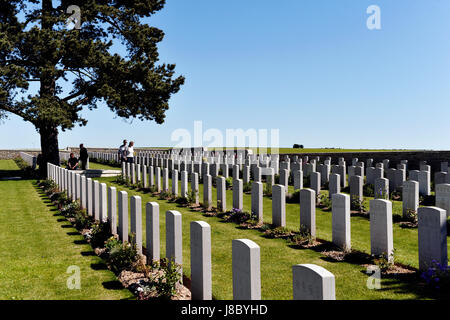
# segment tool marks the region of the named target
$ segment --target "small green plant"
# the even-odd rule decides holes
[[[197,204],[198,196],[198,191],[191,190],[187,195],[187,201],[189,205],[192,205]]]
[[[122,242],[115,239],[111,241],[111,237],[107,242],[105,247],[106,247],[109,254],[107,258],[107,262],[111,269],[115,272],[119,273],[123,270],[131,270],[134,264],[138,259],[139,256],[135,244],[127,242]]]
[[[273,196],[272,195],[272,187],[271,183],[266,183],[264,189],[263,194],[264,192],[264,196],[269,197]]]
[[[312,244],[314,241],[314,237],[312,237],[312,236],[309,229],[306,226],[302,225],[301,224],[299,231],[299,233],[293,236],[291,240],[290,240],[292,244],[299,245]]]
[[[79,230],[85,229],[89,229],[92,223],[92,219],[88,216],[85,210],[80,210],[75,214],[74,219],[75,217],[75,227]]]
[[[389,255],[385,252],[378,256],[375,256],[373,262],[374,260],[375,265],[378,266],[382,273],[383,272],[384,273],[391,269],[394,265],[394,254],[395,250]]]
[[[250,182],[246,183],[244,183],[243,186],[243,192],[246,193],[251,192],[252,187],[252,183]]]
[[[172,194],[168,191],[162,191],[159,195],[158,199],[160,200],[164,200],[172,198]]]
[[[61,214],[65,216],[65,217],[72,218],[81,210],[81,207],[79,203],[80,202],[74,201],[65,206],[61,209]]]
[[[265,233],[266,237],[271,238],[286,238],[292,235],[292,232],[288,229],[285,227],[275,227],[277,228],[272,228],[265,231]]]
[[[321,194],[319,197],[319,203],[323,208],[327,210],[331,210],[332,206],[332,201],[328,196],[327,194]]]
[[[372,184],[365,184],[363,187],[363,195],[366,197],[373,197],[375,196],[374,185]]]
[[[296,190],[292,193],[288,193],[286,196],[286,203],[299,203],[300,199],[300,190]]]
[[[225,220],[229,222],[242,223],[246,222],[252,218],[251,214],[242,210],[235,208],[234,208],[225,216]]]
[[[404,215],[404,221],[409,222],[413,224],[417,224],[418,222],[418,215],[416,210],[412,209],[407,209]]]
[[[359,197],[357,196],[352,196],[351,201],[351,210],[360,212],[361,213],[366,212],[366,209],[364,205],[363,200],[359,199]]]
[[[49,179],[41,181],[38,185],[43,188],[43,191],[47,194],[51,194],[56,192],[57,190],[57,186],[55,182],[52,180]]]
[[[50,200],[55,203],[61,208],[71,203],[73,201],[67,196],[66,192],[56,192],[58,193],[54,193],[50,196]]]
[[[102,223],[104,222],[100,223],[96,223],[92,225],[91,235],[90,242],[93,248],[102,247],[105,245],[105,241],[111,236],[109,225],[108,223]]]
[[[233,179],[232,177],[228,177],[228,179],[227,177],[225,181],[226,187],[226,189],[228,189],[232,188],[233,184]]]
[[[187,197],[180,197],[182,196],[175,198],[175,203],[176,203],[183,206],[187,206],[189,203]]]
[[[175,263],[173,259],[162,258],[161,262],[160,267],[163,272],[158,278],[155,284],[156,290],[159,296],[159,297],[169,299],[177,294],[176,284],[181,280],[181,275],[180,270],[181,266]]]

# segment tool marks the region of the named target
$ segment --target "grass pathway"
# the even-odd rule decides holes
[[[101,300],[112,299],[128,299],[134,297],[129,291],[122,288],[113,273],[108,270],[102,260],[94,254],[90,246],[85,242],[83,238],[57,211],[51,204],[49,200],[42,195],[31,180],[20,180],[18,181],[0,181],[0,300],[19,299],[87,299]],[[67,289],[67,279],[74,273],[66,273],[69,266],[76,266],[80,267],[81,290]],[[17,167],[12,160],[0,160],[0,171],[3,176],[18,176]]]

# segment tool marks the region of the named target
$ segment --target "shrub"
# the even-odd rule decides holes
[[[286,203],[299,203],[300,199],[300,190],[296,190],[292,193],[288,193],[286,196]]]
[[[225,220],[230,222],[241,223],[246,222],[252,218],[251,214],[242,210],[235,208],[234,208],[225,216]]]
[[[321,194],[319,197],[319,201],[320,205],[326,208],[331,209],[332,207],[332,200],[329,198],[327,194]]]
[[[374,189],[374,185],[372,184],[365,184],[363,187],[363,195],[367,197],[374,197],[375,195]]]
[[[41,187],[42,187],[43,191],[46,193],[50,191],[52,193],[56,192],[57,188],[57,186],[55,182],[53,180],[48,179],[46,180],[40,181],[38,185]]]
[[[304,188],[309,187],[310,187],[310,176],[304,176],[303,179],[303,184]]]
[[[107,241],[105,246],[109,254],[107,258],[107,262],[111,269],[119,274],[123,270],[131,270],[133,265],[138,259],[138,255],[135,244],[126,242],[122,242],[118,240],[109,238]]]
[[[181,279],[180,268],[181,266],[175,263],[173,259],[170,260],[164,257],[161,261],[161,267],[163,274],[159,276],[155,284],[156,290],[159,296],[160,297],[170,299],[171,297],[176,295],[176,285]]]
[[[228,179],[227,177],[225,181],[226,187],[226,189],[232,188],[233,183],[233,179],[232,177],[228,177]]]
[[[72,202],[62,208],[61,210],[61,214],[62,214],[66,217],[68,217],[73,218],[81,209],[81,207],[79,203],[77,202]]]
[[[194,191],[192,189],[189,193],[188,191],[187,197],[187,201],[189,205],[193,205],[197,203],[198,193],[198,191]]]
[[[244,183],[243,186],[243,192],[251,192],[252,187],[252,183],[250,182],[246,183]]]
[[[266,230],[265,233],[265,235],[269,238],[284,238],[289,236],[293,233],[290,230],[285,227],[277,227],[275,228]]]
[[[175,203],[177,203],[177,204],[185,206],[189,204],[188,198],[186,197],[178,197],[175,199]]]
[[[110,224],[101,222],[102,223],[97,223],[93,224],[91,233],[91,237],[90,242],[93,248],[102,247],[104,246],[107,240],[111,235],[109,225]]]
[[[279,174],[275,174],[274,177],[274,184],[279,184],[280,182],[280,175]]]
[[[50,200],[55,203],[56,203],[60,206],[63,207],[71,203],[72,201],[65,192],[56,192],[58,193],[54,193],[50,196]]]
[[[157,199],[164,200],[168,199],[172,197],[172,194],[170,192],[166,191],[162,191],[159,195],[159,198]]]
[[[90,217],[87,214],[85,210],[80,210],[75,214],[74,219],[75,217],[75,227],[79,230],[86,229],[90,228],[92,221]]]
[[[301,224],[298,234],[292,237],[291,242],[292,243],[296,245],[312,244],[314,241],[314,239],[311,234],[309,229],[306,226],[302,225]]]
[[[360,200],[358,196],[352,196],[351,201],[351,210],[357,211],[360,212],[365,212],[366,210],[365,206],[364,205],[363,200]]]
[[[389,255],[385,252],[378,256],[374,256],[374,264],[379,267],[379,268],[383,273],[387,271],[393,267],[394,265],[394,251],[388,256]]]
[[[407,209],[407,210],[404,216],[404,220],[411,223],[416,224],[418,223],[418,215],[416,210],[412,209]]]

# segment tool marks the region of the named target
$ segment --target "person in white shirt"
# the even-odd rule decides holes
[[[132,141],[131,140],[126,150],[127,162],[132,163],[134,162],[134,142]]]
[[[120,146],[118,150],[119,161],[120,160],[122,162],[126,162],[127,160],[126,150],[127,148],[127,140],[123,140],[123,145]]]

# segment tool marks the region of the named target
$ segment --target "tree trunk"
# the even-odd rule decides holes
[[[47,162],[56,165],[60,165],[59,151],[58,142],[58,129],[55,127],[51,127],[49,128],[39,128],[39,130],[41,141],[41,162],[39,168],[40,173],[43,178],[47,176]]]

